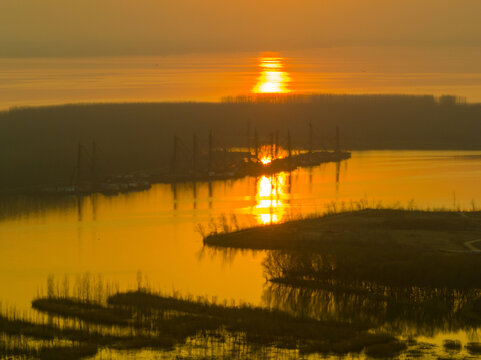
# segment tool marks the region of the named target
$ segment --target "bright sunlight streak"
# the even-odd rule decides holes
[[[280,222],[283,216],[284,208],[282,200],[283,195],[283,188],[285,181],[285,173],[280,173],[271,177],[262,176],[257,185],[257,193],[256,198],[257,204],[255,208],[258,217],[258,221],[262,224],[276,223]]]
[[[288,73],[283,70],[284,66],[282,62],[285,58],[272,56],[268,57],[262,56],[259,59],[259,64],[261,73],[257,83],[253,90],[254,93],[287,93],[291,91],[286,86],[290,80]]]

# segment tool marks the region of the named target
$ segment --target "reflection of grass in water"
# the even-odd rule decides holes
[[[136,348],[149,347],[168,348],[173,345],[172,339],[151,338],[144,336],[132,334],[132,336],[124,336],[106,335],[93,331],[87,329],[83,330],[72,328],[61,328],[50,324],[28,321],[20,319],[15,313],[9,316],[4,315],[0,316],[0,332],[12,335],[18,335],[35,338],[35,339],[50,340],[60,339],[106,346],[111,346],[117,348]]]
[[[443,346],[446,350],[451,351],[460,351],[462,347],[462,345],[460,341],[458,340],[454,340],[448,339],[443,341]]]
[[[466,349],[472,354],[476,354],[477,355],[481,354],[481,343],[473,342],[471,342],[466,345]]]
[[[475,319],[466,312],[472,301],[481,295],[481,291],[475,289],[465,292],[449,289],[408,287],[404,288],[381,286],[367,283],[363,284],[352,284],[352,291],[345,283],[343,287],[332,286],[320,288],[316,286],[311,287],[278,283],[272,283],[265,287],[263,298],[264,303],[268,306],[301,316],[307,316],[318,319],[340,321],[364,324],[372,328],[381,328],[392,334],[404,335],[413,333],[424,336],[430,337],[446,331],[454,332],[463,331],[470,333],[474,331],[481,325],[481,321]]]
[[[173,297],[169,297],[143,292],[128,292],[112,296],[109,300],[109,304],[125,307],[134,307],[142,313],[149,313],[153,310],[162,311],[174,310],[183,313],[193,314],[202,318],[211,318],[218,319],[219,323],[228,330],[234,332],[245,332],[250,340],[262,343],[279,342],[295,344],[295,339],[314,339],[321,335],[329,340],[333,340],[352,337],[363,330],[345,324],[333,322],[321,322],[309,319],[300,319],[283,312],[247,306],[231,307]]]
[[[106,308],[98,304],[91,302],[86,302],[71,298],[40,298],[32,301],[32,307],[35,309],[46,313],[53,314],[68,318],[76,318],[88,321],[109,325],[117,325],[126,326],[130,324],[131,316],[130,312],[120,309],[116,309]]]
[[[367,345],[398,343],[392,336],[385,334],[376,334],[367,332],[365,328],[360,326],[332,321],[318,321],[308,318],[299,318],[280,311],[266,309],[247,306],[223,306],[211,303],[154,294],[142,291],[117,294],[109,298],[109,304],[126,308],[135,308],[141,313],[152,314],[153,309],[160,312],[172,310],[182,313],[194,314],[201,318],[213,318],[218,320],[222,327],[233,333],[244,333],[248,342],[269,346],[273,345],[289,348],[297,348],[303,352],[343,353],[352,352],[361,352]]]
[[[88,344],[73,344],[67,347],[53,347],[45,346],[38,348],[31,347],[26,340],[22,340],[14,344],[2,343],[0,341],[0,358],[24,357],[35,358],[42,360],[55,360],[70,359],[74,360],[83,358],[93,356],[97,353],[98,349],[96,345]]]
[[[79,320],[79,329],[57,327],[51,323],[36,323],[16,318],[16,314],[4,315],[0,320],[0,332],[43,339],[66,339],[77,342],[112,348],[149,348],[170,349],[174,346],[185,344],[188,338],[199,337],[222,337],[225,331],[241,343],[247,349],[252,346],[267,348],[291,349],[305,353],[317,352],[336,353],[360,352],[368,346],[379,344],[400,344],[395,338],[387,334],[372,333],[364,326],[344,323],[336,321],[321,321],[303,317],[296,317],[285,312],[244,305],[236,306],[220,305],[210,301],[174,296],[165,296],[148,290],[139,283],[139,290],[109,295],[105,303],[82,299],[60,296],[51,293],[47,297],[35,299],[32,304],[34,308],[50,315]],[[111,326],[130,329],[131,336],[108,335],[89,330],[88,324]],[[47,288],[56,292],[68,294],[67,290],[61,291],[54,280],[50,277]],[[99,294],[94,294],[89,290],[88,297],[100,299]],[[396,345],[397,350],[404,346]],[[91,282],[89,287],[96,287]]]

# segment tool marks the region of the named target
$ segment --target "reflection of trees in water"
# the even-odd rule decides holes
[[[221,248],[209,247],[203,246],[198,253],[199,260],[203,259],[207,256],[212,260],[221,257],[224,264],[231,265],[234,261],[235,258],[238,253],[248,253],[248,250],[240,251],[236,249],[226,248]]]
[[[220,331],[209,333],[200,333],[193,337],[188,338],[185,343],[178,346],[172,351],[169,352],[169,358],[184,358],[186,354],[191,358],[207,359],[209,358],[224,359],[287,359],[299,358],[298,350],[289,349],[285,349],[273,346],[263,346],[254,344],[248,341],[244,335],[240,333],[231,333],[219,330]]]
[[[13,196],[11,197],[3,198],[0,202],[0,220],[12,218],[12,219],[19,218],[33,214],[41,216],[46,214],[49,210],[54,209],[59,212],[65,212],[71,209],[79,208],[77,196],[56,196],[52,197],[48,196],[40,197],[18,196]]]
[[[270,252],[263,264],[267,278],[275,279],[265,287],[263,295],[264,305],[282,310],[302,316],[307,316],[323,320],[333,320],[367,324],[373,327],[382,328],[399,334],[432,336],[440,332],[475,331],[481,323],[466,316],[465,307],[481,295],[481,290],[409,286],[404,287],[383,285],[373,282],[334,279],[332,271],[335,267],[335,260],[332,255],[306,254],[290,254],[279,252]],[[307,270],[312,271],[314,269],[318,271],[312,276],[308,276]],[[330,274],[323,279],[322,274]]]
[[[0,220],[16,219],[25,217],[25,218],[33,215],[39,217],[46,216],[53,212],[67,216],[71,215],[74,210],[78,221],[83,221],[85,213],[89,213],[89,219],[97,220],[98,204],[100,194],[81,195],[59,196],[14,196],[0,199]]]
[[[471,254],[436,251],[414,246],[404,246],[394,243],[379,242],[372,244],[367,242],[353,240],[347,241],[326,240],[313,242],[314,246],[307,241],[305,249],[286,252],[278,251],[270,252],[264,263],[265,275],[270,279],[287,278],[293,281],[321,281],[334,280],[339,283],[344,281],[348,283],[367,281],[390,286],[406,287],[410,286],[465,289],[481,288],[481,268],[479,264],[479,257]]]
[[[242,249],[222,247],[204,246],[198,251],[197,256],[200,261],[204,259],[208,258],[213,261],[221,258],[224,265],[233,265],[236,257],[241,258],[248,256],[251,257],[261,257],[268,251],[264,250],[260,250]]]

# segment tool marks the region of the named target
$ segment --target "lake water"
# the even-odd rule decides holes
[[[259,82],[268,79],[275,82],[281,73],[288,82],[284,89],[294,93],[305,93],[400,94],[451,94],[466,97],[469,102],[481,102],[481,51],[478,47],[468,48],[372,47],[352,48],[346,47],[272,53],[215,53],[152,57],[59,58],[0,58],[0,110],[16,106],[33,106],[72,103],[187,101],[219,101],[222,97],[249,93],[259,87]],[[266,63],[261,60],[267,57],[278,57],[283,72],[269,72],[265,78]],[[266,91],[279,91],[278,86],[260,86]]]
[[[172,186],[163,184],[154,185],[150,190],[112,196],[95,195],[78,198],[19,198],[3,201],[0,216],[0,300],[21,309],[29,309],[31,300],[40,288],[45,288],[46,277],[51,274],[58,278],[81,275],[86,272],[103,275],[105,280],[118,282],[122,289],[136,286],[136,274],[140,270],[153,288],[226,300],[264,305],[266,284],[262,264],[266,252],[237,251],[233,252],[204,249],[201,235],[195,230],[200,223],[206,230],[212,221],[220,225],[225,216],[227,225],[243,227],[286,220],[296,216],[354,207],[361,198],[371,206],[416,206],[420,208],[453,208],[470,209],[481,204],[481,151],[355,151],[350,160],[308,168],[302,168],[293,172],[258,178],[250,177],[237,180]],[[453,336],[466,340],[472,334],[461,333]]]
[[[170,185],[157,184],[147,191],[110,196],[97,195],[67,198],[16,199],[4,205],[0,222],[0,299],[11,303],[27,305],[38,288],[43,285],[48,274],[59,276],[87,272],[104,274],[126,286],[135,284],[137,270],[141,270],[156,287],[200,295],[216,296],[221,299],[235,299],[259,304],[264,283],[262,268],[263,253],[217,253],[203,248],[202,237],[196,230],[198,223],[208,227],[211,220],[220,225],[223,214],[233,227],[233,214],[240,227],[280,221],[293,216],[324,212],[334,204],[337,210],[351,207],[351,202],[367,199],[369,206],[414,204],[422,208],[459,207],[468,209],[481,204],[481,152],[455,151],[367,151],[353,152],[352,159],[339,163],[331,163],[312,168],[301,168],[289,174],[283,173],[273,177],[255,178],[251,177],[230,181],[177,185],[175,189]]]

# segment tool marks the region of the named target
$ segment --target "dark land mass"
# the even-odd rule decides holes
[[[260,249],[279,250],[275,258],[272,258],[267,269],[269,278],[279,281],[305,283],[320,281],[356,282],[369,281],[384,285],[445,287],[462,289],[481,288],[481,268],[479,264],[481,252],[469,249],[464,243],[481,239],[481,212],[464,213],[440,211],[374,210],[368,209],[357,212],[351,212],[286,222],[282,224],[258,227],[225,234],[212,234],[204,238],[204,243],[209,246],[248,249]]]
[[[6,313],[0,316],[0,333],[47,341],[67,340],[74,343],[71,347],[58,347],[52,346],[33,349],[26,342],[23,347],[17,344],[0,346],[0,358],[12,355],[35,355],[41,358],[82,358],[95,354],[100,346],[117,349],[130,349],[151,348],[161,351],[168,351],[177,345],[182,346],[188,337],[209,338],[224,342],[226,336],[237,343],[238,351],[249,351],[245,346],[262,347],[269,347],[298,350],[303,353],[343,354],[365,352],[379,357],[396,355],[406,348],[406,344],[383,331],[372,331],[368,324],[317,320],[309,317],[295,316],[284,311],[243,305],[235,306],[221,305],[204,300],[162,295],[144,288],[138,290],[115,294],[108,297],[106,304],[100,304],[92,300],[68,297],[47,297],[35,299],[32,303],[33,308],[48,315],[50,319],[48,323],[21,319],[16,313]],[[68,324],[77,324],[73,327],[57,326],[58,319],[69,319]],[[220,345],[219,349],[212,349],[216,355],[222,357],[224,346]],[[206,345],[213,347],[213,342],[206,340]],[[111,331],[103,334],[102,329]]]
[[[257,131],[259,145],[271,143],[273,133],[279,130],[279,144],[286,149],[288,129],[292,139],[292,148],[308,149],[310,141],[313,149],[335,149],[336,125],[340,128],[342,149],[481,149],[481,105],[464,103],[455,97],[377,95],[321,95],[307,97],[297,96],[253,99],[236,98],[229,102],[215,103],[93,104],[14,109],[0,113],[0,190],[4,192],[14,189],[35,186],[63,186],[72,184],[75,180],[79,143],[85,148],[85,157],[93,155],[91,145],[95,140],[97,176],[102,178],[148,171],[168,172],[172,165],[174,134],[180,139],[179,151],[176,163],[179,168],[192,168],[193,133],[197,135],[197,146],[199,157],[198,169],[207,170],[206,155],[210,130],[213,135],[213,145],[217,151],[228,148],[254,146],[254,135]]]
[[[264,289],[263,300],[266,305],[298,316],[368,325],[373,328],[380,328],[394,336],[413,334],[430,337],[440,333],[465,331],[469,333],[477,331],[481,323],[481,250],[467,246],[475,240],[481,239],[481,212],[424,211],[384,209],[368,209],[290,221],[285,223],[258,227],[227,233],[212,234],[205,237],[204,244],[216,251],[234,251],[238,249],[269,250],[263,262],[264,274],[268,282]],[[466,344],[466,350],[475,355],[477,344]],[[459,342],[449,343],[445,346],[461,346]]]
[[[145,289],[140,290],[116,294],[109,297],[107,305],[102,305],[73,298],[43,298],[35,299],[32,304],[33,308],[50,315],[77,320],[90,325],[116,326],[135,329],[129,332],[148,331],[152,336],[148,338],[136,336],[128,337],[90,335],[89,331],[75,332],[67,329],[61,330],[45,325],[38,325],[17,320],[2,320],[0,331],[8,331],[11,335],[16,333],[32,337],[49,338],[54,330],[56,337],[71,339],[79,335],[79,341],[85,341],[89,344],[113,347],[132,348],[153,347],[159,349],[182,343],[190,336],[220,336],[224,330],[236,338],[241,334],[239,341],[247,345],[296,349],[303,353],[345,354],[350,352],[355,353],[363,351],[375,353],[381,352],[381,356],[398,354],[407,346],[389,334],[378,331],[372,332],[367,324],[357,324],[335,321],[322,321],[305,317],[293,316],[287,312],[244,305],[238,306],[221,305],[205,301],[160,295]]]

